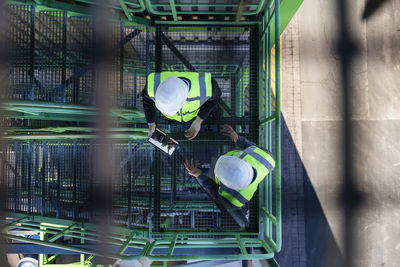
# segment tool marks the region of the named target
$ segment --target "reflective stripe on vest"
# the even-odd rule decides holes
[[[251,165],[255,170],[255,176],[253,180],[250,185],[246,188],[241,190],[236,190],[228,188],[219,181],[218,177],[215,177],[216,183],[220,185],[219,194],[225,198],[231,203],[236,206],[241,207],[248,201],[252,198],[258,187],[258,184],[263,181],[267,174],[273,170],[275,165],[275,161],[270,154],[255,146],[251,146],[243,151],[231,151],[224,154],[234,156],[240,153],[242,154],[239,157]]]
[[[199,77],[200,95],[200,105],[201,105],[206,102],[208,98],[207,99],[206,90],[207,90],[205,80],[205,73],[199,73]]]
[[[231,189],[227,187],[222,183],[220,185],[219,193],[222,194],[223,192],[224,191],[231,195],[243,205],[249,201],[241,195],[238,191]]]
[[[158,87],[160,83],[161,75],[161,73],[155,73],[154,76],[154,96],[156,95],[156,92]],[[156,97],[153,97],[151,98],[153,99]]]
[[[255,146],[252,146],[244,150],[242,155],[240,155],[241,160],[242,159],[247,155],[249,155],[256,159],[258,161],[265,166],[268,170],[272,170],[274,168],[270,162],[265,158],[259,154],[255,152],[254,152],[256,148]]]

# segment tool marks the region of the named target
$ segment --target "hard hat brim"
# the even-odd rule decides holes
[[[215,166],[215,174],[222,183],[226,186],[232,189],[237,190],[242,190],[248,187],[253,179],[254,173],[252,166],[244,160],[234,156],[227,155],[223,155],[219,157]]]

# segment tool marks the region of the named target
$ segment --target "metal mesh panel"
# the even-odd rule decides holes
[[[121,33],[121,37],[116,46],[119,45],[118,52],[119,57],[117,62],[119,79],[117,85],[118,94],[117,98],[120,106],[127,107],[134,107],[141,108],[142,106],[140,99],[140,92],[144,87],[146,82],[149,53],[146,48],[147,38],[147,32],[145,27],[125,27],[121,26],[120,29]],[[123,76],[120,76],[122,72]]]
[[[6,97],[17,99],[32,99],[35,86],[33,73],[34,67],[34,48],[35,16],[34,8],[30,6],[18,5],[14,6],[9,6],[5,12],[7,12],[9,17],[9,25],[8,36],[9,40],[10,62],[9,89]]]
[[[11,58],[9,88],[6,98],[53,102],[58,102],[91,105],[96,103],[96,94],[93,89],[95,84],[94,61],[94,49],[97,29],[92,17],[67,17],[66,11],[41,11],[35,14],[34,6],[10,5],[9,10],[10,21],[8,33]],[[111,105],[119,107],[141,107],[139,96],[140,92],[145,85],[149,54],[146,48],[146,27],[126,27],[119,23],[114,23],[111,28],[110,38],[112,46],[108,52],[112,57],[109,79],[113,89],[112,94]]]
[[[115,223],[125,225],[129,227],[148,227],[148,222],[147,224],[150,206],[150,193],[151,189],[150,184],[150,167],[151,163],[150,154],[147,148],[143,146],[143,143],[135,144],[128,142],[128,144],[114,145],[113,184],[113,219]]]
[[[150,63],[149,59],[149,55],[150,51],[146,49],[147,45],[147,41],[149,34],[146,28],[132,27],[125,27],[125,36],[135,36],[133,39],[125,44],[125,49],[124,60],[125,64],[124,87],[124,92],[129,91],[131,92],[124,101],[125,105],[129,106],[140,107],[142,106],[139,95],[141,91],[145,86],[148,69]]]
[[[6,157],[3,162],[8,168],[4,169],[3,175],[8,194],[6,209],[16,212],[22,212],[60,218],[67,218],[81,220],[88,220],[89,201],[92,172],[92,163],[90,155],[90,146],[86,144],[58,142],[59,143],[49,143],[45,142],[40,143],[28,142],[30,143],[16,142],[5,145]],[[10,167],[14,164],[13,168]]]
[[[53,217],[71,219],[81,221],[92,221],[94,216],[92,208],[91,197],[97,186],[97,182],[92,174],[96,164],[94,160],[97,148],[95,144],[81,141],[67,142],[43,142],[18,142],[5,144],[3,148],[4,154],[1,159],[3,166],[3,181],[7,194],[6,201],[3,208],[10,211]],[[150,161],[149,145],[145,149],[140,144],[124,143],[113,145],[113,161],[110,165],[113,175],[113,223],[141,227],[146,227],[149,210],[150,174]]]
[[[59,102],[65,102],[66,100],[65,87],[66,65],[66,51],[65,47],[66,39],[66,12],[58,11],[41,11],[38,15],[38,26],[39,30],[38,35],[38,63],[39,65],[37,77],[38,76],[39,87],[33,98],[35,100]]]
[[[67,77],[65,80],[67,93],[67,102],[87,104],[91,104],[95,102],[93,89],[94,85],[92,64],[93,64],[94,30],[93,25],[93,19],[88,17],[70,17],[68,20],[68,29],[69,33],[67,36],[67,62],[68,66],[67,73]]]

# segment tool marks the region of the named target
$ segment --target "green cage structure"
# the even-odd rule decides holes
[[[97,223],[98,214],[93,207],[93,197],[99,185],[96,174],[97,163],[95,158],[101,149],[97,142],[98,133],[92,123],[99,111],[96,105],[96,78],[98,74],[94,65],[93,51],[98,30],[90,11],[100,2],[79,0],[73,4],[57,1],[13,1],[7,6],[10,65],[9,80],[1,113],[4,126],[1,157],[3,196],[1,222],[2,232],[11,245],[25,243],[48,249],[39,255],[40,266],[56,264],[59,251],[81,254],[79,266],[89,266],[93,257],[104,256],[115,259],[139,259],[143,257],[156,261],[186,260],[253,259],[269,259],[282,249],[281,188],[281,162],[280,35],[302,1],[222,1],[214,4],[183,1],[122,0],[103,2],[119,16],[119,20],[113,21],[109,35],[112,50],[110,84],[110,114],[114,123],[109,135],[112,158],[109,163],[112,201],[110,227],[101,230]],[[147,132],[141,101],[141,93],[149,73],[160,71],[185,71],[210,72],[222,89],[221,117],[204,123],[201,131],[196,139],[187,142],[182,133],[189,124],[171,125],[158,114],[158,125],[181,143],[185,156],[198,159],[200,163],[208,164],[212,158],[234,149],[234,144],[218,134],[219,125],[231,124],[238,133],[272,152],[276,159],[276,169],[260,185],[250,204],[250,225],[242,229],[227,213],[221,212],[186,171],[177,154],[171,157],[155,149],[146,142]],[[275,66],[271,65],[272,57],[276,57]],[[272,76],[276,77],[275,84],[271,84]]]

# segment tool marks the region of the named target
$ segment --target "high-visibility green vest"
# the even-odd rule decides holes
[[[219,194],[228,200],[229,202],[238,207],[242,207],[246,202],[250,201],[257,189],[259,183],[263,181],[266,176],[275,168],[275,161],[273,157],[268,153],[261,149],[255,146],[251,146],[243,151],[237,150],[228,152],[224,155],[229,155],[234,156],[242,152],[242,153],[239,157],[250,164],[255,170],[254,174],[257,176],[255,178],[247,188],[240,190],[234,190],[225,186],[225,185],[221,183],[219,179],[215,176],[216,183],[220,185],[219,190]]]
[[[163,115],[170,119],[175,120],[180,122],[183,121],[187,122],[196,117],[198,113],[201,106],[212,96],[212,92],[211,73],[183,72],[162,72],[160,73],[151,73],[148,77],[147,82],[147,86],[148,94],[151,99],[155,100],[156,91],[160,83],[165,79],[172,76],[174,77],[185,78],[190,81],[190,86],[188,95],[187,100],[181,109],[175,114],[171,116],[164,114]]]

